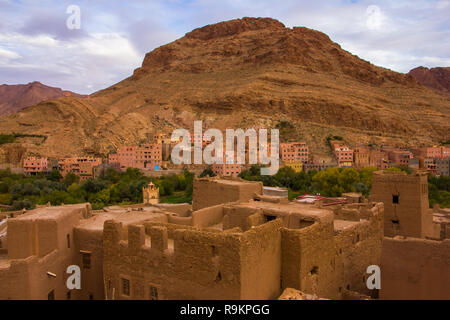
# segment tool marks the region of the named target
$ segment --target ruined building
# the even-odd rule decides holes
[[[433,210],[429,208],[427,174],[418,171],[410,175],[396,172],[374,172],[371,196],[372,201],[383,202],[385,210],[384,227],[385,236],[383,240],[381,270],[382,279],[381,283],[380,298],[385,299],[450,299],[450,232],[448,232],[450,223],[450,211],[437,207]]]
[[[164,204],[109,207],[99,211],[92,211],[89,204],[39,208],[7,220],[8,234],[7,248],[0,252],[0,299],[250,299],[276,299],[286,287],[322,297],[338,299],[347,297],[349,292],[376,297],[377,293],[366,288],[366,267],[380,264],[383,232],[383,203],[356,203],[324,207],[318,205],[289,202],[286,198],[263,195],[261,183],[227,179],[204,178],[194,180],[194,206],[186,204],[172,205]],[[80,265],[82,282],[80,290],[68,290],[66,284],[68,265]],[[218,192],[222,197],[213,197]]]

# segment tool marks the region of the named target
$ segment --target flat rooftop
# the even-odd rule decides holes
[[[72,212],[73,210],[86,208],[87,202],[82,204],[75,204],[60,206],[53,206],[37,208],[26,212],[12,219],[16,220],[25,220],[48,219],[56,219],[65,215]]]
[[[114,206],[105,208],[105,211],[96,211],[93,216],[87,219],[80,220],[80,224],[76,227],[79,228],[89,230],[96,230],[101,231],[103,230],[104,222],[108,220],[114,220],[123,224],[126,225],[142,222],[146,220],[161,221],[165,221],[167,212],[156,207],[128,207]]]
[[[252,201],[245,203],[241,203],[239,204],[247,207],[258,208],[269,211],[275,211],[284,212],[287,214],[295,214],[306,217],[310,217],[315,218],[318,220],[328,219],[332,219],[334,215],[332,211],[314,206],[313,205],[294,202],[282,203],[276,203],[261,201]]]

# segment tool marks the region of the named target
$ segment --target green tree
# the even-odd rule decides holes
[[[66,174],[66,175],[62,181],[63,184],[67,187],[73,184],[74,183],[79,183],[80,179],[80,177],[71,172],[70,172]]]
[[[59,170],[54,169],[48,174],[47,179],[51,181],[58,182],[62,179],[62,176]]]

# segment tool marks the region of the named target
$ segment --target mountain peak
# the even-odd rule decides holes
[[[185,35],[186,38],[194,39],[207,40],[215,39],[239,34],[248,31],[254,31],[264,29],[273,29],[271,30],[283,29],[285,28],[284,24],[275,19],[269,18],[257,18],[243,17],[245,18],[231,20],[209,25],[199,28],[193,30]]]
[[[441,67],[429,68],[421,66],[411,70],[408,74],[412,76],[415,79],[421,84],[425,86],[444,93],[450,93],[450,67]]]

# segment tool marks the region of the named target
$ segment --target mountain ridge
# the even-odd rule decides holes
[[[83,97],[82,95],[69,91],[58,88],[45,85],[38,81],[34,81],[27,84],[20,84],[12,85],[4,84],[0,85],[0,116],[15,113],[25,108],[36,104],[40,102],[64,96]]]
[[[41,145],[24,142],[28,152],[50,156],[69,156],[91,154],[103,155],[123,144],[135,144],[145,142],[149,134],[161,131],[170,133],[175,128],[192,129],[194,120],[202,120],[207,128],[273,128],[281,121],[290,121],[294,129],[283,139],[304,140],[309,144],[312,152],[324,159],[331,157],[326,140],[327,135],[340,135],[352,146],[360,143],[385,144],[430,144],[450,138],[450,101],[447,97],[421,85],[410,75],[397,73],[371,64],[344,50],[323,33],[303,27],[286,28],[282,23],[270,18],[245,18],[227,21],[193,30],[181,38],[147,53],[140,68],[127,78],[84,99],[73,97],[65,97],[40,103],[16,114],[1,118],[5,125],[3,131],[33,133],[49,136]]]

